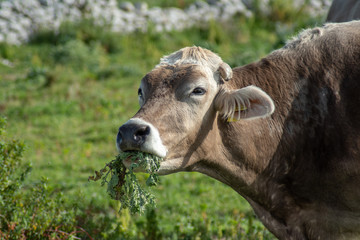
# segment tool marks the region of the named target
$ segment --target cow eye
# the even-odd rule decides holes
[[[141,88],[139,88],[138,91],[138,96],[140,97],[144,96],[143,95]]]
[[[206,92],[206,90],[200,87],[195,88],[192,92],[192,95],[204,95]]]

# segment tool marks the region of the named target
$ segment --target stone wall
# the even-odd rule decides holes
[[[185,9],[171,8],[163,8],[155,7],[149,8],[145,2],[141,2],[134,4],[127,2],[123,2],[119,3],[115,0],[4,0],[0,2],[0,42],[7,42],[13,44],[20,44],[28,41],[32,35],[41,29],[47,29],[55,32],[63,21],[78,21],[84,18],[91,18],[95,20],[95,24],[102,26],[105,25],[110,27],[112,31],[126,33],[137,31],[146,31],[150,23],[158,31],[181,30],[196,25],[205,24],[211,20],[222,21],[230,18],[237,14],[241,14],[247,17],[251,16],[253,7],[252,5],[254,0],[218,0],[198,1],[192,4]],[[330,5],[331,0],[288,0],[300,7],[307,1],[307,10],[314,15],[325,14]],[[268,14],[270,11],[268,4],[269,0],[260,0],[262,14]]]

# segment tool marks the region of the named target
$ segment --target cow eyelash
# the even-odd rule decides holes
[[[194,89],[191,94],[194,95],[204,95],[206,92],[206,90],[200,87],[198,87]]]

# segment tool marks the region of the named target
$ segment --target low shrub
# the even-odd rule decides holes
[[[83,235],[85,231],[80,228],[76,227],[76,221],[75,216],[77,207],[75,205],[71,207],[65,207],[66,198],[63,194],[47,184],[47,179],[43,178],[36,184],[32,186],[26,186],[24,182],[31,169],[31,164],[27,162],[23,162],[23,155],[25,147],[23,143],[17,140],[7,140],[5,136],[5,118],[0,117],[0,239],[72,239],[81,232]]]

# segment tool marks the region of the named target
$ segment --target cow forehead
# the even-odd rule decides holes
[[[200,47],[192,46],[194,47],[186,47],[179,50],[169,55],[162,58],[161,57],[160,63],[155,67],[166,65],[189,64],[198,64],[210,68],[213,72],[217,70],[218,66],[222,63],[222,59],[216,54],[210,51],[211,50],[204,49]]]
[[[158,67],[153,70],[146,75],[142,80],[141,86],[147,90],[161,87],[162,88],[175,89],[182,85],[190,84],[197,81],[200,79],[203,81],[215,82],[212,75],[210,70],[200,65],[192,64],[182,64],[180,65],[166,65]]]

